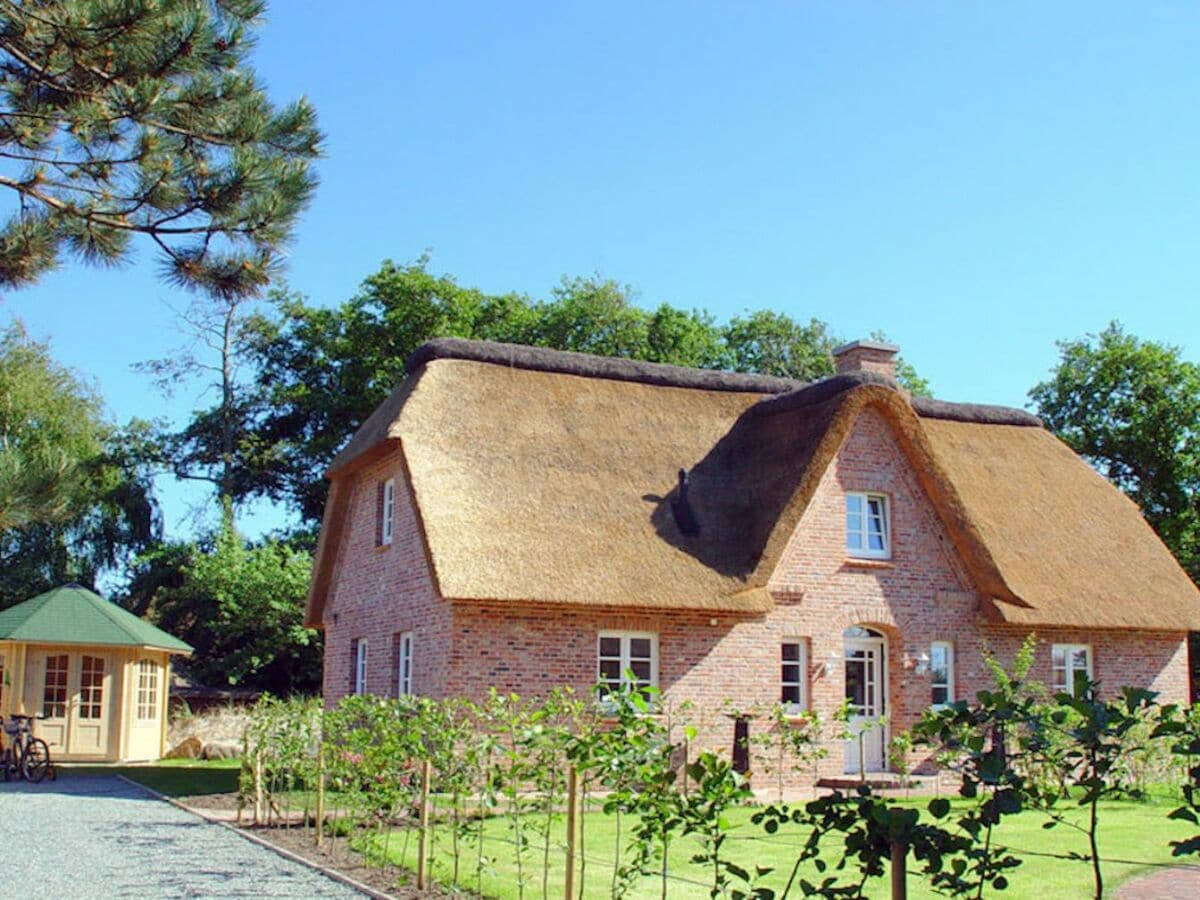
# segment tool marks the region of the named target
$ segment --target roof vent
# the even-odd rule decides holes
[[[896,375],[895,359],[900,347],[885,342],[870,340],[858,340],[844,344],[832,351],[838,375],[859,372],[872,372],[894,380]]]
[[[689,486],[689,475],[686,469],[681,468],[678,473],[679,482],[676,498],[671,500],[671,509],[677,525],[681,533],[685,535],[694,535],[700,532],[699,524],[690,503],[688,492]]]

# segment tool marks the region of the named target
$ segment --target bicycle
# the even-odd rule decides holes
[[[0,766],[3,770],[4,781],[10,781],[14,774],[33,783],[39,783],[49,775],[51,780],[55,780],[56,772],[52,763],[49,748],[45,741],[33,736],[32,727],[33,716],[12,714],[3,725],[3,730],[8,739],[0,757]]]

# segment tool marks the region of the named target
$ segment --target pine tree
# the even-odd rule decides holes
[[[161,251],[165,279],[222,298],[254,293],[269,281],[279,251],[314,191],[316,180],[312,167],[321,140],[313,108],[304,98],[276,110],[246,63],[266,3],[261,0],[0,0],[0,186],[13,192],[17,208],[0,231],[0,287],[14,288],[34,282],[68,253],[93,263],[114,264],[126,257],[133,234],[148,235]]]

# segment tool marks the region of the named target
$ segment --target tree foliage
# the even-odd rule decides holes
[[[101,401],[91,388],[50,357],[48,346],[31,340],[19,322],[10,325],[0,336],[0,524],[0,530],[28,527],[33,524],[61,521],[78,512],[84,499],[88,468],[102,453]]]
[[[93,586],[100,573],[120,571],[129,556],[149,548],[161,535],[161,520],[153,494],[147,454],[148,432],[146,424],[134,421],[120,430],[103,419],[99,397],[70,370],[54,361],[46,344],[31,340],[18,321],[0,334],[0,572],[0,609],[70,580]]]
[[[1138,504],[1144,516],[1194,579],[1200,578],[1200,366],[1183,359],[1178,347],[1138,339],[1114,322],[1099,334],[1059,343],[1060,361],[1050,379],[1035,386],[1029,395],[1049,428]]]
[[[208,545],[166,546],[160,551],[183,563],[177,583],[159,587],[150,611],[158,626],[193,645],[196,654],[186,664],[189,673],[205,684],[253,687],[281,694],[319,691],[321,674],[321,644],[317,633],[303,626],[303,611],[311,570],[311,557],[272,540],[249,545],[231,529],[222,529]]]
[[[149,235],[162,253],[164,274],[170,281],[226,298],[255,292],[269,281],[276,253],[312,196],[317,181],[310,167],[320,140],[313,108],[304,99],[276,109],[246,62],[266,4],[261,0],[43,0],[34,4],[4,1],[0,6],[0,186],[10,191],[17,209],[0,232],[0,286],[17,287],[34,282],[67,252],[90,262],[114,264],[126,256],[132,234]]]

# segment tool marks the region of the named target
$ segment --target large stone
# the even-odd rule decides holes
[[[201,758],[203,752],[204,746],[203,742],[196,736],[192,736],[185,739],[178,744],[167,753],[164,758],[171,759],[196,759]]]
[[[203,745],[202,757],[207,760],[226,759],[235,759],[242,755],[242,745],[235,741],[212,741]]]

